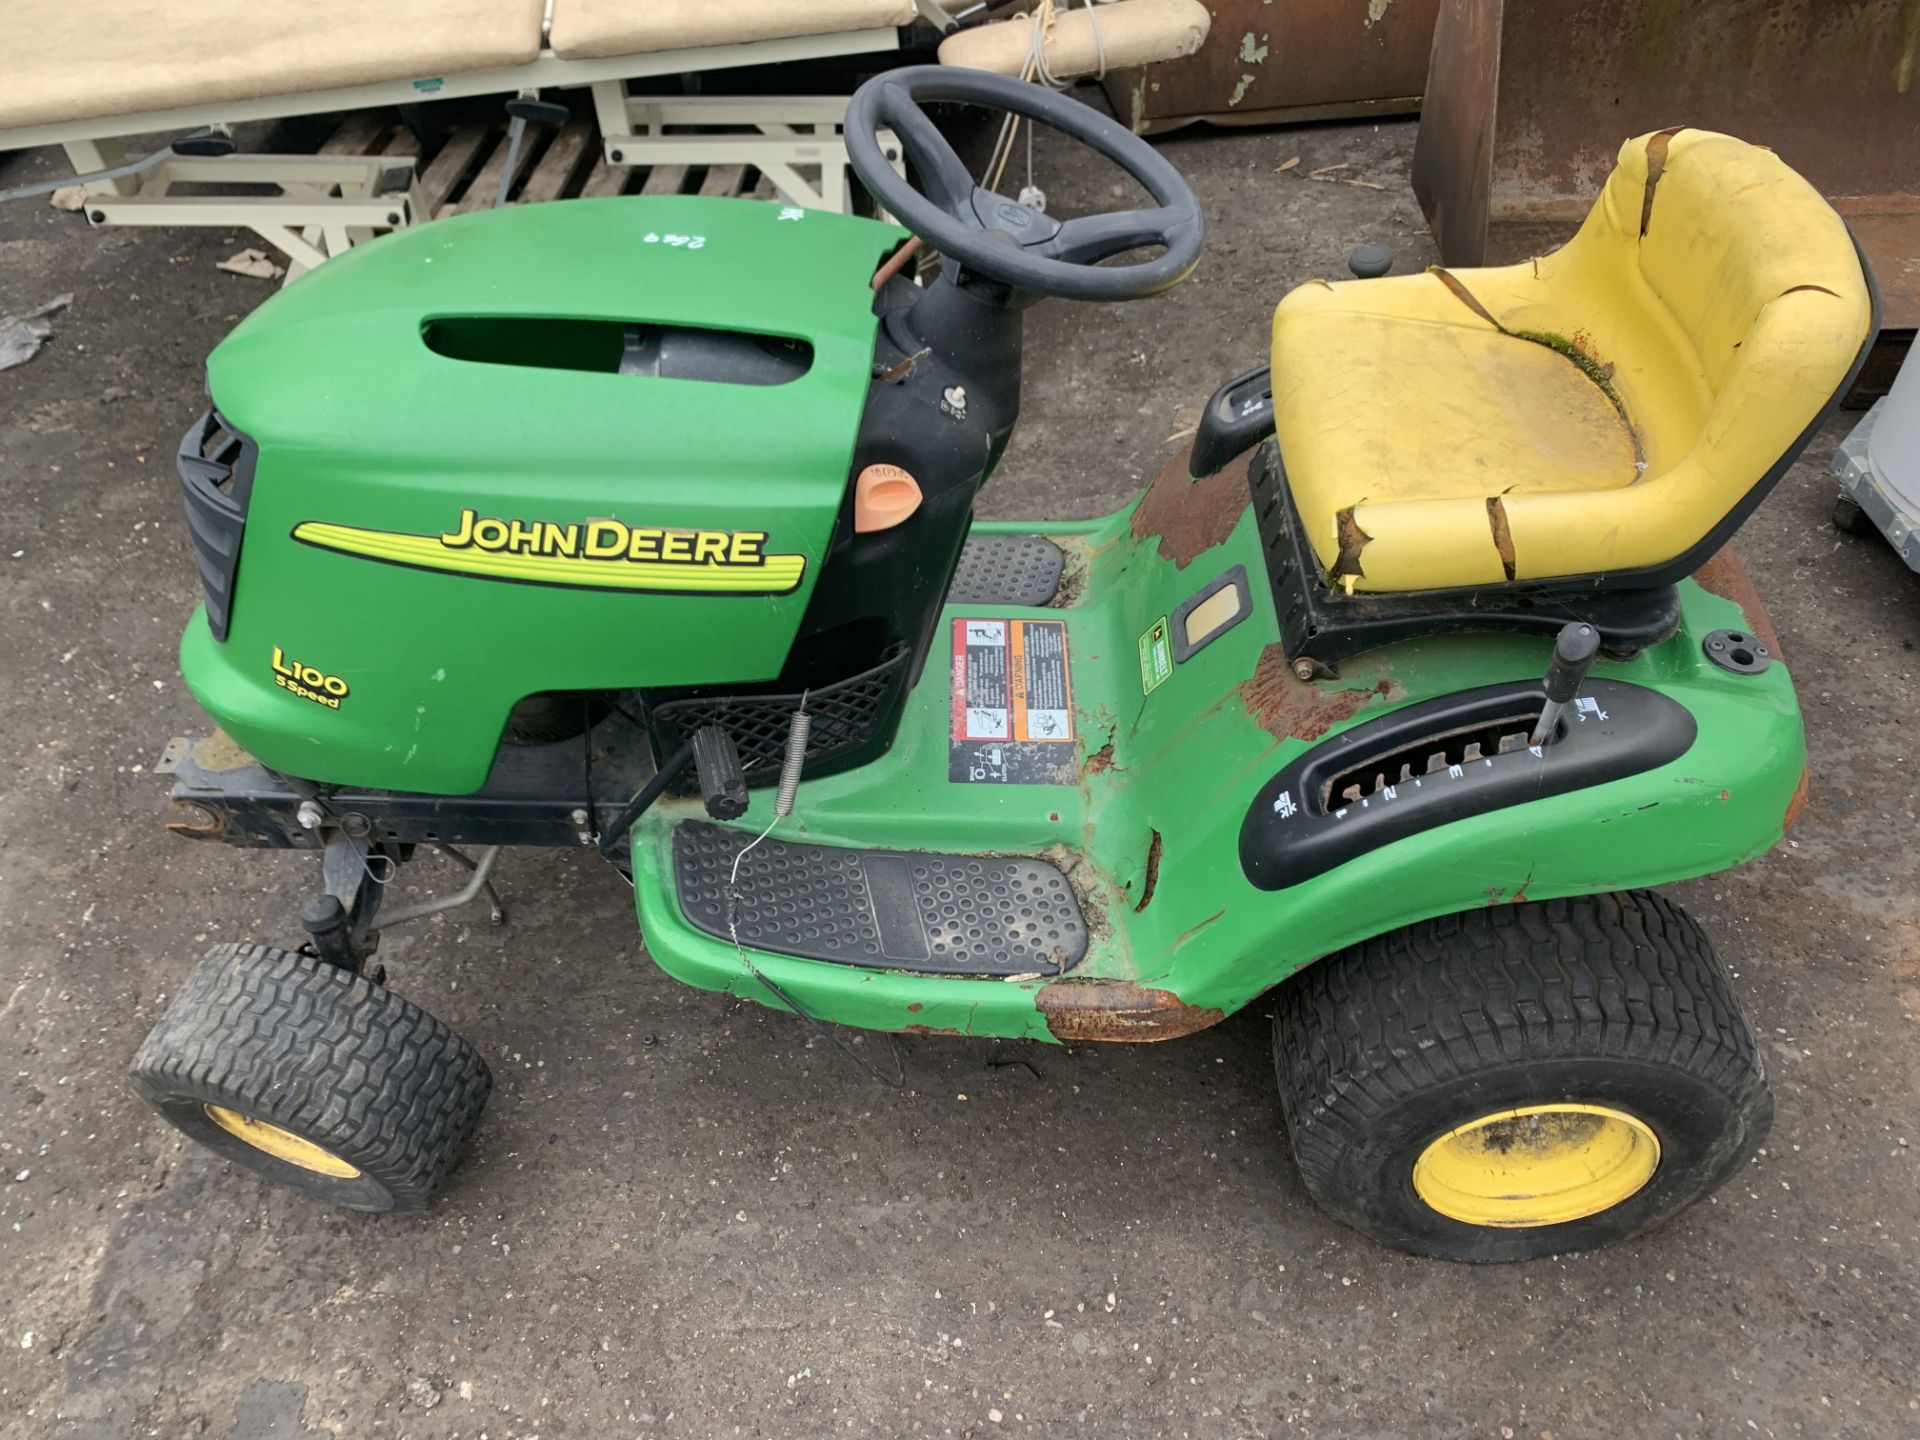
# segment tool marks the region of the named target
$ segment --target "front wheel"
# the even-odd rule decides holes
[[[491,1073],[480,1054],[450,1027],[392,991],[312,957],[264,946],[228,944],[210,950],[136,1054],[131,1073],[135,1089],[176,1127],[217,1154],[276,1182],[346,1208],[380,1211],[426,1208],[481,1115],[491,1088]]]
[[[1432,1257],[1481,1262],[1519,1260],[1595,1247],[1654,1226],[1720,1186],[1749,1159],[1768,1133],[1773,1106],[1756,1044],[1704,931],[1678,907],[1646,891],[1511,905],[1431,920],[1375,938],[1310,967],[1279,991],[1274,1040],[1284,1113],[1295,1158],[1310,1193],[1329,1211],[1388,1246]]]

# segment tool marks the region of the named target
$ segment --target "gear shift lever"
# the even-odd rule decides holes
[[[1553,740],[1562,711],[1571,703],[1584,680],[1599,649],[1599,635],[1591,626],[1581,623],[1571,623],[1562,628],[1557,637],[1552,661],[1544,682],[1546,701],[1530,740],[1532,746],[1544,746]]]

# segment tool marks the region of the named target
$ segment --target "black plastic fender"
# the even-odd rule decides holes
[[[1413,705],[1349,728],[1302,753],[1260,788],[1242,824],[1239,856],[1247,880],[1263,890],[1285,889],[1411,834],[1492,811],[1608,782],[1666,765],[1690,749],[1698,731],[1694,717],[1684,706],[1658,691],[1629,682],[1595,678],[1587,682],[1545,746],[1516,745],[1493,754],[1477,753],[1486,737],[1517,729],[1523,737],[1541,712],[1545,696],[1538,680],[1479,687]],[[1334,785],[1344,792],[1360,776],[1361,799],[1342,800]]]

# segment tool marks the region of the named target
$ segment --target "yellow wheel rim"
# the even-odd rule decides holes
[[[337,1178],[354,1178],[362,1174],[358,1169],[319,1146],[282,1128],[231,1109],[209,1103],[203,1107],[208,1116],[220,1127],[252,1147],[276,1158],[311,1172]]]
[[[1647,1184],[1659,1166],[1661,1146],[1650,1128],[1636,1117],[1610,1107],[1556,1102],[1495,1112],[1453,1129],[1427,1146],[1413,1167],[1412,1183],[1421,1200],[1439,1213],[1466,1224],[1499,1228],[1529,1228],[1564,1223],[1600,1213],[1624,1202]]]

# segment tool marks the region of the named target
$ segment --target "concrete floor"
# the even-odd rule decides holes
[[[1920,1436],[1920,896],[1914,711],[1920,589],[1886,549],[1830,529],[1829,431],[1741,536],[1801,686],[1814,751],[1814,796],[1791,841],[1744,871],[1678,887],[1738,973],[1779,1091],[1775,1134],[1748,1174],[1662,1231],[1603,1253],[1493,1270],[1423,1263],[1380,1250],[1314,1209],[1284,1151],[1262,1004],[1191,1040],[1151,1049],[1001,1047],[1038,1071],[985,1068],[996,1046],[931,1038],[867,1039],[863,1053],[904,1066],[910,1089],[883,1090],[790,1018],[679,988],[645,963],[624,884],[580,855],[517,855],[501,874],[514,922],[498,932],[464,914],[394,935],[384,955],[396,985],[460,1027],[492,1060],[498,1085],[475,1147],[431,1214],[383,1218],[328,1211],[213,1161],[144,1111],[123,1080],[137,1042],[209,943],[255,937],[290,944],[312,862],[193,846],[163,836],[165,782],[147,772],[165,740],[203,725],[174,668],[177,633],[197,595],[170,452],[201,400],[201,357],[269,288],[213,269],[243,238],[203,232],[103,232],[35,203],[0,207],[0,315],[74,292],[44,353],[0,378],[0,1276],[0,1432],[7,1436],[428,1437],[1070,1433],[1106,1436]],[[1433,258],[1406,180],[1414,129],[1401,123],[1178,137],[1164,145],[1204,199],[1213,239],[1201,271],[1170,297],[1125,307],[1049,305],[1031,317],[1025,425],[984,504],[991,516],[1085,516],[1120,505],[1156,470],[1215,383],[1261,357],[1270,303],[1366,239],[1390,244],[1405,269]],[[1116,203],[1092,167],[1042,146],[1037,167],[1060,209]],[[53,173],[45,154],[0,161],[7,182]]]

